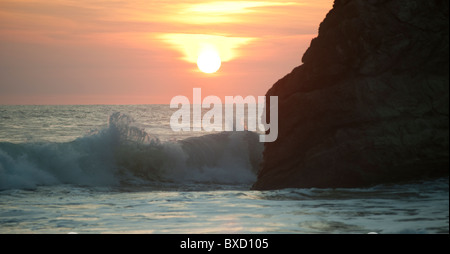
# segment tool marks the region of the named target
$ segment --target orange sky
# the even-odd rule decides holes
[[[116,1],[94,0],[0,0],[0,104],[169,104],[172,97],[179,95],[191,97],[193,87],[202,87],[202,96],[215,95],[220,97],[231,96],[263,95],[275,82],[301,63],[301,58],[313,37],[317,36],[318,26],[332,6],[334,0],[262,1],[172,1],[120,0]],[[222,65],[218,72],[211,74],[200,73],[195,62],[199,48],[204,43],[213,44],[222,59]]]

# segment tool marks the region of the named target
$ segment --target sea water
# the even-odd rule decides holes
[[[84,106],[0,106],[0,233],[251,233],[449,233],[449,178],[444,178],[405,183],[373,186],[369,188],[339,189],[288,189],[269,191],[255,191],[250,189],[255,180],[262,157],[263,144],[258,142],[258,134],[249,132],[206,133],[202,132],[173,132],[170,127],[170,117],[174,110],[167,105],[136,105],[122,106],[100,105]]]

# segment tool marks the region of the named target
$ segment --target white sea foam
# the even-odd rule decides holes
[[[269,191],[249,191],[261,160],[262,146],[257,139],[258,135],[251,132],[205,134],[201,132],[173,133],[168,125],[171,112],[168,105],[145,105],[45,106],[0,106],[0,233],[224,233],[380,233],[448,233],[448,178],[404,184],[390,184],[374,186],[370,188],[338,189],[289,189]]]
[[[134,121],[129,115],[118,113],[113,113],[110,118],[109,126],[92,135],[79,138],[71,142],[56,143],[52,142],[15,144],[9,143],[0,143],[0,189],[21,188],[33,188],[39,185],[52,185],[66,183],[92,186],[119,185],[124,183],[137,182],[134,180],[151,181],[174,182],[180,183],[191,182],[237,184],[245,183],[250,184],[256,180],[256,171],[261,158],[262,146],[258,141],[257,133],[250,132],[228,132],[188,138],[180,141],[162,142],[156,137],[149,134],[137,127]]]

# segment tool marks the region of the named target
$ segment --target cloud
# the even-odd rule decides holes
[[[98,0],[0,0],[0,104],[8,97],[8,104],[20,99],[23,101],[31,95],[36,97],[33,101],[40,103],[53,96],[69,96],[74,104],[77,99],[97,93],[104,102],[118,103],[111,94],[118,94],[130,102],[138,95],[150,94],[163,98],[157,102],[167,103],[166,97],[172,94],[190,90],[190,85],[205,83],[204,77],[198,75],[195,63],[200,49],[207,44],[217,48],[224,63],[220,76],[215,74],[214,87],[224,93],[240,91],[256,94],[262,94],[270,84],[300,62],[301,54],[317,31],[318,25],[332,5],[333,0],[243,1],[169,0],[116,0],[112,1]]]
[[[242,46],[250,43],[255,40],[255,38],[235,37],[218,35],[196,34],[172,33],[174,34],[162,34],[158,36],[164,41],[172,45],[175,49],[179,51],[184,55],[183,59],[188,62],[195,63],[197,62],[197,58],[202,49],[206,47],[214,47],[218,52],[221,58],[222,62],[226,62],[231,60],[237,57],[238,53],[237,49]]]
[[[242,15],[245,14],[261,12],[264,10],[260,7],[288,6],[295,5],[301,5],[298,3],[290,2],[284,3],[280,2],[258,1],[216,1],[212,2],[199,3],[182,6],[177,16],[176,20],[180,22],[194,24],[204,24],[227,23],[239,23],[246,22]]]

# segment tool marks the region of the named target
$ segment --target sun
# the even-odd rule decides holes
[[[199,55],[198,56],[197,61],[197,65],[200,71],[204,72],[205,73],[214,73],[220,69],[221,65],[221,59],[218,52],[213,48],[206,48],[202,50],[201,50]]]

